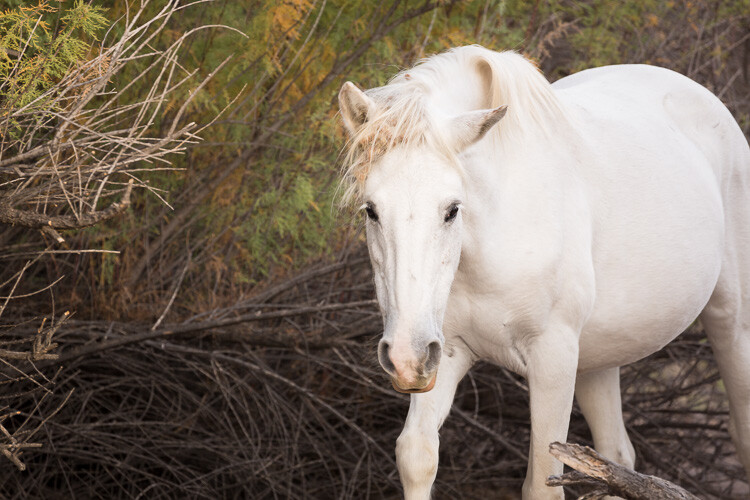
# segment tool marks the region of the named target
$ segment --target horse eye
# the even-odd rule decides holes
[[[373,222],[378,222],[378,216],[373,207],[370,203],[368,203],[365,208],[366,213],[368,218]]]
[[[453,204],[449,209],[449,210],[444,219],[445,222],[450,222],[456,218],[459,209],[457,204]]]

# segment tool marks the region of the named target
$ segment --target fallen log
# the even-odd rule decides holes
[[[585,499],[599,498],[606,495],[616,496],[629,500],[698,500],[698,498],[682,488],[670,482],[660,478],[639,473],[611,461],[607,459],[589,447],[573,444],[566,444],[555,442],[550,445],[550,453],[562,462],[576,470],[557,476],[550,476],[545,483],[549,486],[566,486],[571,485],[586,486],[594,489],[580,498]]]

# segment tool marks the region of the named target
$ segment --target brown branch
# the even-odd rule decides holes
[[[596,483],[597,487],[596,495],[605,494],[614,495],[629,500],[698,500],[698,498],[677,485],[657,477],[638,473],[605,458],[589,447],[573,444],[564,444],[557,442],[550,444],[550,453],[563,463],[579,471],[549,477],[545,483],[549,486],[582,485],[591,486]]]
[[[92,226],[116,216],[123,212],[130,204],[130,199],[133,183],[132,178],[128,184],[122,199],[114,203],[104,210],[96,211],[78,216],[66,215],[51,216],[27,210],[21,210],[13,208],[10,203],[4,201],[0,202],[0,223],[11,225],[18,225],[30,228],[39,229],[49,228],[54,230],[77,229]],[[54,231],[52,234],[59,243],[60,238]]]
[[[246,323],[290,317],[323,312],[328,312],[369,306],[373,306],[376,302],[372,299],[343,303],[339,303],[311,306],[294,307],[281,310],[266,312],[258,311],[229,318],[191,323],[186,323],[167,325],[157,330],[136,334],[126,335],[120,338],[101,342],[90,343],[59,355],[56,359],[36,364],[34,368],[40,370],[53,365],[57,366],[70,361],[96,353],[133,344],[168,336],[189,334]],[[261,335],[260,343],[274,345],[268,335]]]

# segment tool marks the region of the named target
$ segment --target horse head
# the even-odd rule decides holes
[[[393,388],[402,392],[425,392],[431,390],[434,384],[445,340],[442,331],[443,318],[455,273],[458,267],[464,234],[463,229],[462,201],[464,196],[461,167],[456,155],[484,136],[487,131],[504,116],[506,108],[473,111],[456,116],[444,116],[437,110],[427,112],[424,102],[414,105],[425,96],[415,95],[402,107],[392,99],[382,99],[384,106],[349,82],[342,87],[339,97],[342,117],[350,138],[350,176],[355,184],[356,197],[367,217],[366,232],[377,296],[384,322],[384,332],[378,348],[379,363],[392,379]]]

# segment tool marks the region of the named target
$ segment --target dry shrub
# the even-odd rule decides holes
[[[92,45],[71,38],[72,29],[59,28],[62,33],[49,39],[49,47],[31,43],[35,29],[42,30],[42,11],[82,23],[85,12],[95,12],[96,24],[104,21],[99,9],[77,1],[74,9],[64,12],[65,6],[51,7],[44,1],[38,6],[3,12],[2,17],[30,15],[31,33],[25,33],[16,50],[5,52],[3,85],[16,90],[0,92],[0,301],[0,366],[3,370],[2,382],[7,388],[0,404],[0,452],[21,470],[25,467],[19,456],[24,449],[41,446],[40,425],[60,408],[61,400],[49,405],[52,385],[49,375],[33,369],[36,362],[52,364],[57,357],[55,335],[71,315],[66,311],[56,311],[58,283],[66,278],[74,284],[81,279],[80,259],[88,253],[120,253],[112,250],[69,247],[63,234],[103,223],[123,213],[130,205],[131,190],[143,189],[161,200],[162,191],[151,183],[154,172],[173,169],[169,157],[197,141],[201,129],[194,123],[183,123],[185,113],[195,96],[211,77],[200,79],[178,61],[178,53],[193,33],[208,26],[197,26],[160,51],[151,47],[173,15],[187,6],[173,0],[152,10],[147,0],[130,9],[104,33],[102,42]],[[67,36],[77,49],[55,73],[56,80],[47,82],[43,64],[32,61],[55,58]],[[38,393],[36,401],[19,402],[31,391]],[[73,291],[62,302],[66,308],[75,303]],[[179,92],[187,85],[194,85],[189,95],[181,98]],[[25,404],[35,405],[20,414],[13,408]],[[171,106],[177,109],[166,121],[163,111]],[[43,86],[30,84],[35,80],[46,79]],[[96,278],[86,283],[96,287]],[[35,67],[38,74],[27,76]],[[71,260],[57,260],[63,255]]]
[[[20,408],[19,420],[33,415],[28,425],[41,427],[46,444],[23,455],[30,470],[3,474],[0,495],[9,498],[398,498],[400,491],[393,450],[408,408],[408,397],[393,392],[376,361],[375,350],[382,323],[374,302],[367,257],[360,251],[335,264],[309,269],[249,300],[182,323],[158,327],[100,322],[68,322],[57,336],[68,347],[60,356],[64,366],[55,380],[55,392],[43,403],[55,407],[72,390],[71,398],[54,419],[44,422],[31,411],[40,397]],[[625,418],[638,455],[638,470],[677,482],[704,499],[725,499],[747,494],[747,483],[727,432],[727,404],[707,342],[697,326],[658,354],[623,370]],[[516,498],[525,472],[529,432],[528,395],[524,379],[487,364],[476,367],[460,385],[454,408],[441,433],[440,467],[435,488],[436,498]],[[574,410],[569,441],[590,444],[590,435],[579,412]]]

